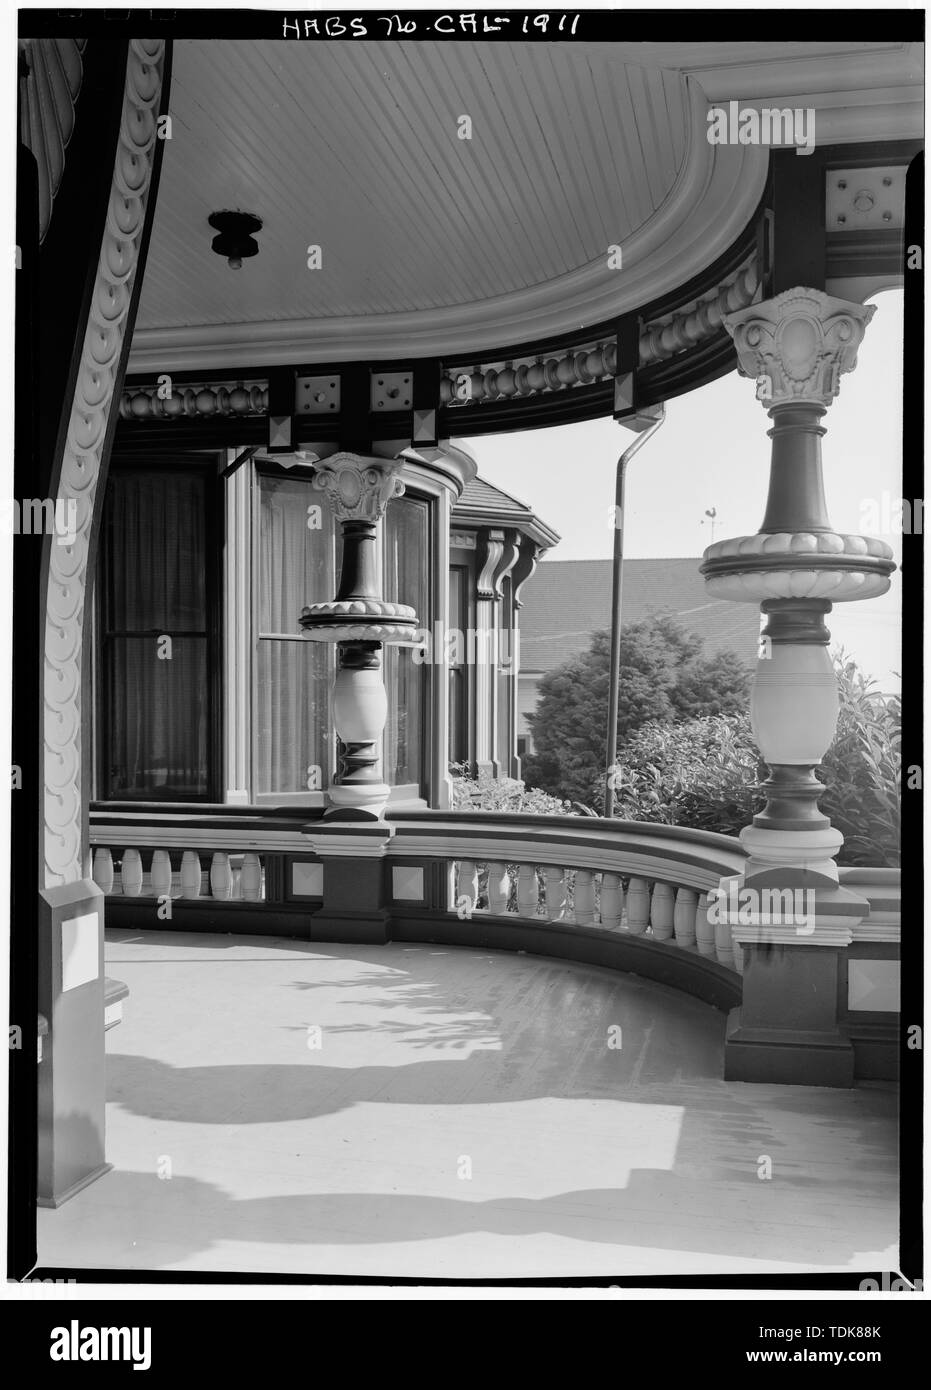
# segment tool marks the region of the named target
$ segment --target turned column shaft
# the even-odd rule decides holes
[[[790,533],[831,531],[823,482],[821,439],[826,431],[818,422],[825,413],[824,407],[808,404],[789,404],[775,407],[769,412],[774,426],[768,433],[772,442],[769,490],[765,515],[760,531],[764,533]]]

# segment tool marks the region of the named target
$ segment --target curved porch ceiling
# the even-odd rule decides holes
[[[131,371],[440,355],[489,349],[576,331],[664,296],[715,261],[745,228],[763,193],[769,153],[760,147],[709,145],[706,136],[707,97],[688,46],[521,43],[299,43],[214,41],[177,41],[171,83],[172,140],[166,142],[155,220],[130,362]],[[851,50],[876,64],[876,46],[716,44],[708,81],[721,101],[726,74],[741,57],[760,85],[768,51],[770,77],[788,90],[816,82],[823,93],[832,53],[837,77],[850,71]],[[259,254],[236,272],[211,250],[210,212],[235,207],[260,216]],[[306,268],[310,245],[321,246],[322,269]],[[885,45],[887,61],[902,63],[904,45]],[[458,139],[459,117],[471,119],[472,139]],[[622,270],[608,268],[611,246],[621,247]],[[789,82],[785,70],[802,63],[803,81]]]

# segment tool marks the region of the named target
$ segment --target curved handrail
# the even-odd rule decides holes
[[[737,839],[713,832],[682,827],[602,818],[531,814],[520,812],[447,811],[397,811],[386,816],[396,831],[387,851],[391,857],[438,856],[461,859],[518,861],[624,873],[640,873],[701,891],[717,887],[722,877],[742,872],[747,855]]]

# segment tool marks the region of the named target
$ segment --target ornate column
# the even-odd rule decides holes
[[[390,499],[403,494],[402,462],[338,453],[315,472],[314,487],[328,494],[342,529],[343,551],[339,589],[335,600],[304,608],[299,622],[310,639],[338,643],[338,669],[334,685],[334,721],[339,741],[339,771],[329,793],[328,819],[379,821],[390,791],[382,779],[381,744],[387,713],[387,698],[381,674],[382,644],[414,639],[418,617],[412,607],[383,600],[377,562],[377,528]]]
[[[312,939],[385,942],[389,919],[384,859],[393,828],[381,818],[390,793],[382,775],[382,737],[387,714],[387,697],[382,677],[382,645],[414,639],[418,620],[412,607],[382,600],[377,551],[378,525],[391,498],[403,495],[402,461],[337,453],[318,468],[313,485],[329,495],[342,529],[343,551],[340,581],[336,599],[304,608],[299,622],[310,639],[337,643],[338,667],[334,685],[333,718],[339,740],[338,773],[328,793],[329,807],[322,821],[309,824],[305,832],[314,852],[323,862],[323,906],[309,919]]]
[[[834,738],[839,703],[824,621],[833,604],[885,593],[893,567],[891,548],[882,540],[834,532],[828,516],[822,479],[821,420],[838,391],[841,374],[851,371],[873,308],[840,300],[801,286],[723,319],[735,342],[741,374],[756,380],[757,396],[773,421],[770,484],[765,516],[758,534],[719,541],[705,551],[702,573],[713,597],[760,604],[767,620],[751,698],[751,728],[770,775],[762,786],[767,804],[740,836],[749,856],[744,876],[721,884],[720,920],[732,923],[734,939],[745,947],[744,1004],[730,1019],[726,1057],[728,1079],[852,1085],[852,1048],[836,1027],[837,959],[851,939],[850,927],[869,913],[865,900],[839,888],[835,857],[844,840],[817,806],[824,787],[814,772]]]

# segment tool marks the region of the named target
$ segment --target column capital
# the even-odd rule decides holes
[[[723,324],[734,340],[741,374],[757,381],[757,398],[769,409],[790,405],[829,406],[839,392],[840,376],[856,367],[858,349],[876,307],[840,300],[813,288],[797,287],[724,317]]]
[[[404,495],[405,485],[400,475],[404,465],[403,460],[361,456],[346,452],[339,452],[329,457],[316,468],[313,484],[316,489],[323,491],[330,497],[338,521],[362,521],[375,522],[383,516],[390,499]]]

